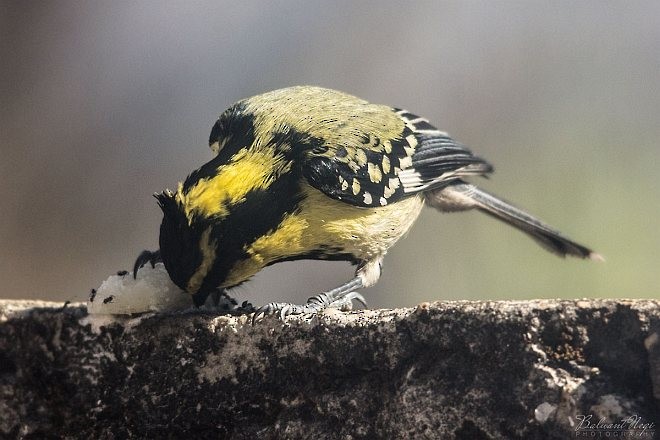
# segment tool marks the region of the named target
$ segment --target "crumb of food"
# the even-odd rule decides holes
[[[88,313],[93,314],[130,314],[178,310],[192,307],[192,301],[190,296],[175,285],[171,280],[163,264],[159,263],[152,269],[149,264],[141,268],[137,275],[137,279],[133,279],[132,273],[125,271],[120,271],[106,279],[97,289],[93,289],[87,303]]]

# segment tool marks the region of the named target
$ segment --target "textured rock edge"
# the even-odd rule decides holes
[[[192,434],[200,438],[310,437],[337,438],[559,438],[575,437],[581,414],[614,421],[634,415],[657,428],[660,393],[660,302],[651,300],[485,301],[461,301],[424,304],[414,309],[374,310],[346,313],[331,311],[315,317],[292,317],[283,322],[270,317],[252,327],[247,316],[220,316],[201,311],[121,317],[89,316],[84,306],[0,300],[0,436],[29,438],[49,436],[77,438],[174,437]]]

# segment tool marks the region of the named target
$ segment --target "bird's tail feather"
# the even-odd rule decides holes
[[[565,237],[558,231],[538,219],[505,201],[468,183],[458,183],[445,188],[438,192],[432,193],[427,196],[427,200],[432,207],[445,211],[475,208],[516,228],[529,235],[543,247],[551,252],[563,257],[567,255],[596,260],[603,260],[602,256],[588,248]]]

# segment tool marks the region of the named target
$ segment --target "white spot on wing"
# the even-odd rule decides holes
[[[384,173],[386,174],[390,172],[390,161],[388,157],[384,155],[382,159],[382,168]]]
[[[339,179],[341,186],[342,191],[346,191],[347,190],[349,185],[347,181],[341,176],[339,176]]]
[[[375,183],[379,183],[380,182],[382,178],[382,174],[380,170],[376,164],[369,162],[367,165],[368,172],[371,182]]]
[[[415,136],[414,135],[410,135],[406,137],[406,141],[413,150],[411,151],[414,151],[414,149],[418,144],[418,142]],[[406,151],[408,152],[407,148]]]
[[[428,187],[428,183],[423,182],[420,173],[412,168],[401,171],[398,176],[401,182],[406,193],[410,192],[419,191],[424,189]]]
[[[357,195],[360,191],[360,184],[358,180],[354,178],[352,184],[352,190],[354,195]]]
[[[405,169],[410,167],[411,165],[412,167],[412,158],[408,156],[409,157],[404,157],[399,159],[400,167],[401,169]]]
[[[426,129],[419,129],[415,130],[416,133],[429,134],[434,134],[440,136],[445,136],[445,137],[449,136],[447,132],[445,132],[435,129],[436,130]]]

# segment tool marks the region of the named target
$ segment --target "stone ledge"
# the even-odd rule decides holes
[[[317,317],[290,318],[284,323],[270,317],[252,327],[247,316],[218,316],[200,311],[112,319],[88,315],[85,306],[0,300],[0,437],[136,438],[338,438],[557,439],[574,438],[581,414],[614,421],[634,415],[653,425],[648,431],[660,436],[660,301],[642,300],[533,301],[443,302],[421,305],[415,309],[379,310],[345,313],[330,311]]]

